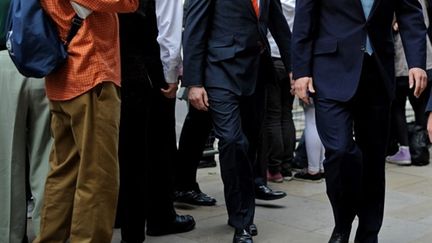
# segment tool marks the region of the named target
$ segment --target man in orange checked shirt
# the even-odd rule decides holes
[[[93,11],[84,21],[82,26],[68,47],[69,56],[66,63],[55,72],[46,77],[46,91],[49,99],[52,116],[51,130],[54,141],[50,157],[51,170],[46,180],[45,193],[45,200],[41,215],[41,231],[35,242],[47,242],[51,243],[62,242],[81,242],[104,243],[111,242],[112,232],[115,216],[118,191],[118,141],[120,110],[120,64],[118,23],[117,12],[134,12],[138,6],[138,0],[101,0],[97,1],[85,0],[73,0],[78,4]],[[65,40],[75,14],[70,1],[41,0],[41,5],[57,26],[61,38]]]

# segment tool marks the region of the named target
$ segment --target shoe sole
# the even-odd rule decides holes
[[[268,201],[277,200],[285,197],[288,195],[284,194],[286,195],[275,196],[267,198],[263,198],[255,197],[255,199],[266,201]]]
[[[193,203],[189,201],[175,200],[175,202],[180,203],[187,204],[195,206],[215,206],[217,202],[213,203]]]
[[[318,180],[314,180],[299,178],[293,177],[293,180],[305,182],[318,183],[319,183],[323,182],[324,178],[323,180],[322,178]]]
[[[284,178],[280,178],[282,179],[279,179],[275,180],[277,179],[269,180],[268,181],[268,182],[277,183],[282,183],[284,180]]]
[[[174,234],[183,233],[188,232],[194,229],[196,224],[195,221],[194,223],[187,227],[182,229],[177,229],[170,231],[157,231],[147,230],[146,233],[149,236],[160,236]]]
[[[402,165],[411,165],[411,161],[407,160],[398,161],[394,161],[386,159],[386,163],[387,162],[391,164]]]

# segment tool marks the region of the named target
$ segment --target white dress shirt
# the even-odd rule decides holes
[[[183,5],[183,0],[155,0],[158,32],[157,40],[160,46],[160,55],[163,66],[165,79],[166,83],[176,83],[178,77],[181,73],[182,67],[181,49],[182,33]]]
[[[295,11],[295,4],[296,0],[281,0],[282,7],[283,13],[287,21],[291,31],[292,33],[294,19]],[[277,45],[274,39],[269,32],[267,37],[268,37],[269,42],[271,50],[271,54],[273,58],[274,57],[281,58],[280,53]]]

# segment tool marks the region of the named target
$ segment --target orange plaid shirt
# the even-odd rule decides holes
[[[53,73],[49,74],[46,78],[46,92],[49,99],[59,101],[72,99],[90,90],[98,84],[104,81],[111,81],[120,87],[120,61],[119,36],[117,12],[132,12],[136,10],[138,6],[139,0],[73,0],[77,3],[94,11],[84,21],[82,26],[68,47],[69,56],[66,63]],[[61,38],[65,40],[70,28],[72,19],[75,13],[69,1],[47,0],[41,0],[41,5],[57,26]]]

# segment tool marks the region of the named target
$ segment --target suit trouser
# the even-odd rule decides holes
[[[385,180],[385,155],[389,131],[389,121],[390,103],[384,83],[378,70],[374,57],[365,56],[359,86],[353,98],[346,102],[342,102],[321,98],[317,96],[315,101],[317,124],[318,131],[325,148],[325,159],[324,164],[326,179],[327,193],[331,203],[335,220],[335,226],[334,231],[340,233],[349,233],[353,219],[357,215],[359,219],[359,224],[355,238],[360,242],[377,242],[377,236],[382,224],[384,208]]]
[[[413,90],[409,88],[408,76],[398,77],[396,79],[396,94],[395,99],[392,104],[391,111],[391,133],[390,137],[395,138],[400,145],[405,146],[409,146],[408,134],[408,130],[405,111],[407,98],[408,98],[413,109],[415,118],[415,123],[420,126],[424,129],[426,129],[428,116],[425,112],[427,103],[430,96],[431,81],[431,77],[430,75],[432,70],[428,70],[428,85],[426,89],[422,93],[419,98],[415,97],[413,93]]]
[[[196,180],[197,174],[197,169],[207,140],[213,128],[210,113],[197,110],[192,106],[190,106],[182,130],[179,143],[178,156],[178,161],[175,165],[175,185],[177,190],[184,190],[182,191],[194,190],[201,191]],[[255,185],[258,186],[267,184],[266,176],[267,160],[260,159],[256,160],[254,155],[257,151],[257,146],[260,146],[259,142],[254,142],[252,146],[249,146],[249,153],[252,157]],[[251,140],[256,140],[259,135],[260,128],[253,126],[253,123],[249,122],[243,128],[250,130],[244,133],[248,137],[249,145]],[[259,114],[258,108],[254,113]],[[255,122],[259,123],[262,121],[258,120]],[[277,129],[271,131],[275,133]],[[265,145],[270,146],[270,144],[266,143]]]
[[[91,90],[71,100],[65,101],[50,101],[52,116],[51,128],[54,142],[50,157],[51,170],[48,175],[45,190],[45,199],[41,216],[41,232],[35,242],[45,242],[49,243],[64,242],[70,237],[71,243],[105,243],[111,241],[116,209],[118,189],[118,138],[120,114],[120,104],[119,89],[111,82],[103,82]]]
[[[35,205],[32,218],[35,234],[39,233],[40,209],[42,204],[45,181],[49,168],[48,158],[51,145],[51,139],[49,130],[50,118],[48,102],[45,93],[43,79],[28,79],[19,74],[9,57],[6,51],[1,51],[0,56],[0,64],[1,68],[0,75],[0,146],[0,243],[22,243],[26,233],[26,218],[27,214],[26,205],[26,176],[25,169],[27,159],[29,163],[29,182]]]
[[[169,99],[162,95],[159,89],[154,89],[152,95],[154,102],[151,108],[150,129],[149,137],[151,140],[149,147],[150,164],[149,165],[149,180],[147,187],[149,203],[148,202],[147,228],[157,229],[161,227],[165,227],[166,223],[175,220],[176,214],[173,203],[173,179],[172,162],[176,159],[175,155],[177,150],[176,132],[175,128],[176,124],[175,117],[175,106],[176,98]],[[163,175],[163,181],[156,187],[153,183],[161,181],[161,175]]]
[[[122,107],[120,131],[119,156],[120,164],[120,184],[119,205],[117,213],[117,226],[121,228],[122,240],[132,243],[143,242],[145,238],[145,226],[156,228],[166,227],[166,223],[174,221],[176,214],[174,208],[172,194],[173,190],[171,166],[176,150],[175,115],[175,99],[168,99],[163,96],[158,88],[152,89],[141,80],[136,82],[129,80],[123,80],[122,93]]]
[[[185,191],[194,190],[201,191],[196,180],[197,174],[197,169],[203,152],[205,148],[206,142],[212,129],[212,124],[210,114],[209,112],[201,111],[198,110],[191,105],[189,105],[189,110],[184,122],[179,140],[178,151],[178,158],[174,165],[176,173],[175,176],[175,186],[177,190]]]
[[[282,166],[289,166],[288,163],[292,161],[295,144],[295,129],[292,114],[292,109],[294,97],[290,92],[290,82],[288,73],[285,69],[281,59],[273,59],[274,67],[277,73],[277,81],[273,82],[268,82],[266,86],[266,106],[263,127],[261,151],[259,160],[264,160],[259,162],[267,164],[269,171],[273,173],[280,172]]]
[[[255,207],[254,182],[253,164],[256,159],[256,147],[252,148],[250,140],[254,146],[257,142],[252,139],[257,139],[258,131],[260,127],[257,117],[259,109],[256,94],[251,96],[239,96],[228,90],[216,88],[206,88],[208,94],[210,106],[210,112],[212,117],[216,138],[219,138],[219,156],[222,180],[224,184],[224,188],[225,200],[229,218],[229,224],[241,230],[253,222]]]

